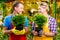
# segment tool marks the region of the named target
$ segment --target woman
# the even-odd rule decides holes
[[[55,19],[48,15],[49,9],[48,3],[45,1],[43,1],[39,3],[38,8],[38,12],[46,16],[48,20],[48,24],[47,27],[43,27],[43,31],[42,29],[40,32],[42,36],[40,37],[35,35],[39,34],[34,30],[34,28],[35,27],[33,23],[33,27],[32,34],[34,35],[33,40],[53,40],[53,38],[56,34],[56,23]]]

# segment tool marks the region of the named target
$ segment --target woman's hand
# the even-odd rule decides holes
[[[44,31],[42,30],[40,31],[39,32],[40,37],[41,36],[44,35]]]
[[[55,34],[51,32],[44,32],[42,29],[39,33],[39,34],[44,35],[50,37],[54,36]]]
[[[34,30],[33,29],[32,34],[36,36],[37,35],[39,34]]]

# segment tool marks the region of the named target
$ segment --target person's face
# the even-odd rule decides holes
[[[43,13],[47,12],[48,8],[48,7],[47,3],[43,2],[41,2],[38,6],[38,11],[39,13]]]
[[[22,13],[24,11],[24,7],[23,4],[18,4],[18,7],[15,7],[15,11],[18,13]]]

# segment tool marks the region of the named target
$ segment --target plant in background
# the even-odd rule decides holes
[[[60,29],[60,22],[58,22],[58,26]]]
[[[37,31],[38,32],[38,36],[39,35],[39,31],[44,29],[42,28],[45,23],[47,22],[47,18],[42,14],[38,14],[38,12],[33,18],[34,23],[38,26],[36,28],[35,26],[35,31]]]
[[[3,34],[1,27],[0,29],[0,40],[8,40],[8,35]]]
[[[57,9],[58,18],[60,18],[60,7],[58,8]]]
[[[58,8],[57,9],[57,14],[60,14],[60,7]]]
[[[13,23],[17,30],[22,30],[24,26],[25,18],[22,14],[20,14],[18,15],[13,17],[12,20]]]

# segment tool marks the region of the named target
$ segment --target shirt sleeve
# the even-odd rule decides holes
[[[25,17],[25,21],[24,26],[27,27],[28,27],[28,21],[27,17]]]
[[[36,29],[35,28],[35,23],[33,21],[32,26],[32,30]]]
[[[4,20],[3,25],[4,27],[8,27],[9,25],[8,17],[5,17]]]
[[[50,31],[56,34],[56,30],[57,24],[55,19],[52,19],[50,25],[51,29],[50,27]]]

